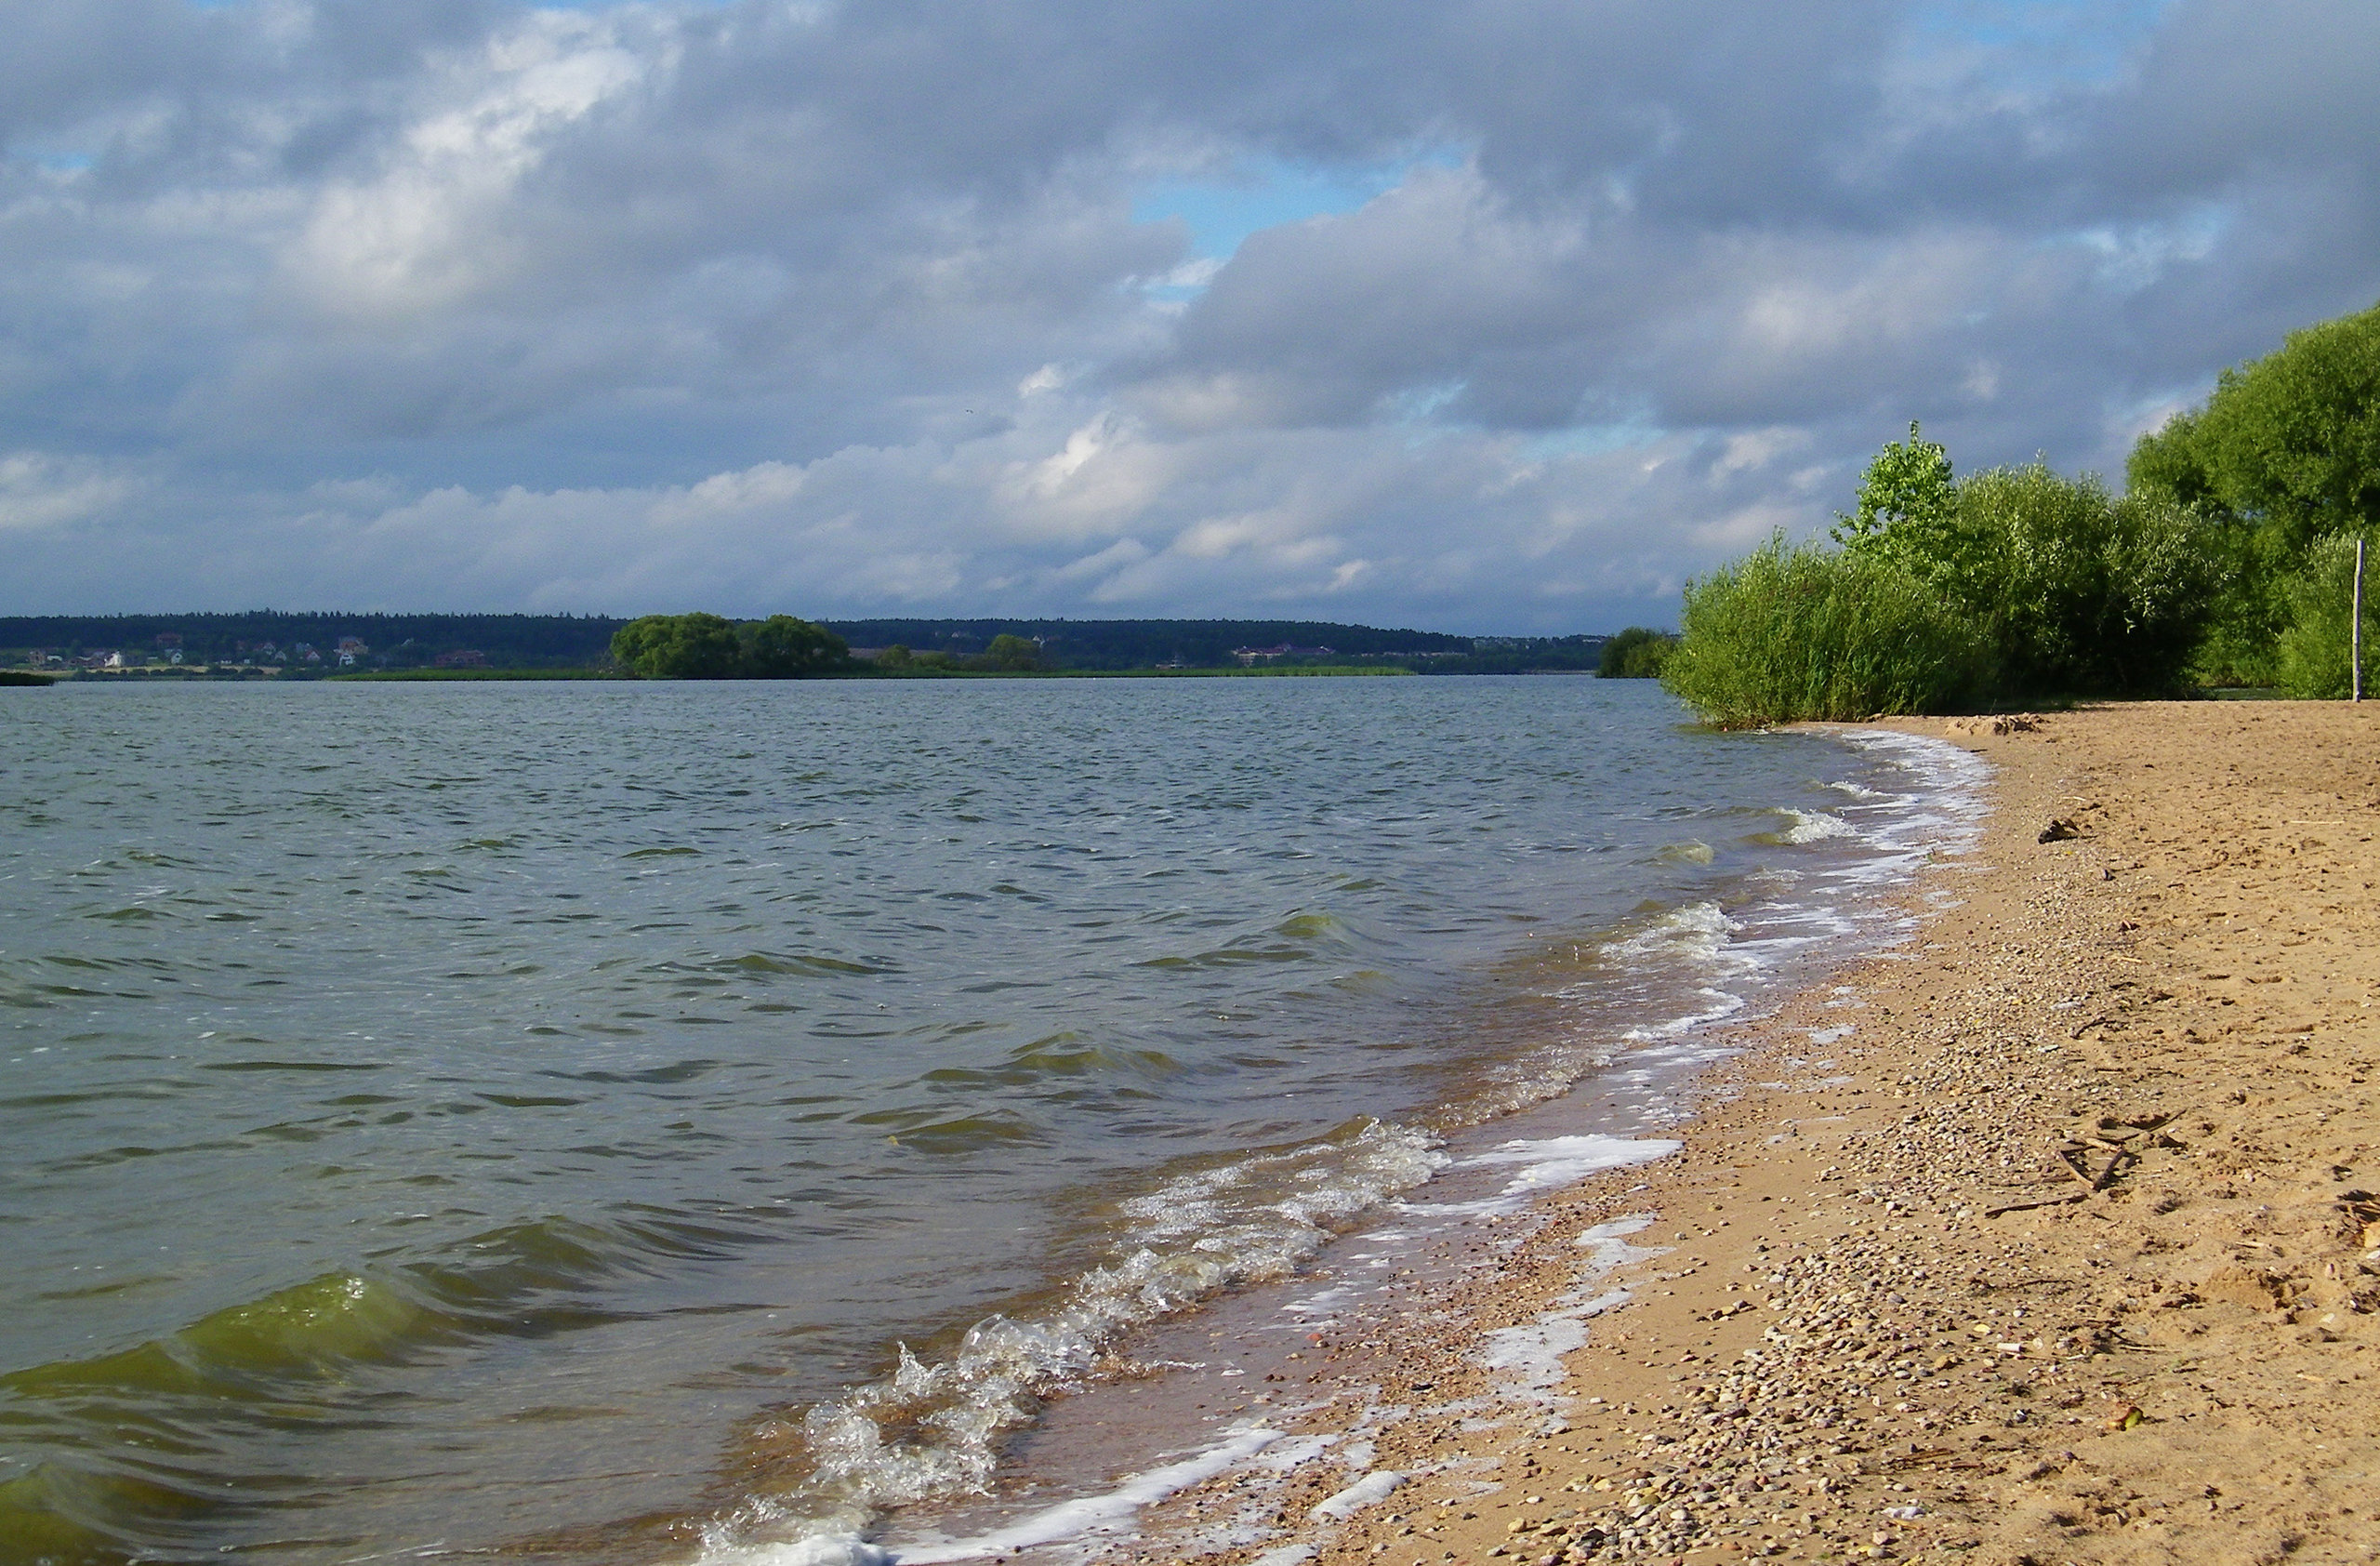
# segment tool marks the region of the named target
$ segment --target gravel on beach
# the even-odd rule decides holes
[[[1994,763],[1992,819],[1977,854],[1937,867],[1911,893],[1915,936],[1740,1030],[1743,1052],[1706,1079],[1677,1156],[1571,1187],[1536,1210],[1453,1238],[1386,1307],[1335,1323],[1274,1372],[1269,1414],[1298,1458],[1243,1466],[1174,1495],[1100,1552],[1105,1560],[1412,1563],[1891,1559],[1982,1562],[2373,1560],[2380,1546],[2380,1111],[2370,1079],[2380,1064],[2380,710],[2335,703],[2202,703],[2117,706],[2016,721],[1893,724],[1966,744]]]

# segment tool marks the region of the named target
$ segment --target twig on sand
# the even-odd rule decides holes
[[[2042,1200],[2011,1203],[1986,1209],[1984,1214],[1987,1219],[2008,1214],[2083,1201],[2089,1193],[2084,1190]]]

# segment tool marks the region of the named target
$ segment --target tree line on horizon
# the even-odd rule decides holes
[[[1795,544],[1781,535],[1687,585],[1678,641],[1661,664],[1662,682],[1719,727],[1945,711],[2082,697],[2169,696],[2195,687],[2256,686],[2312,699],[2348,695],[2353,561],[2380,524],[2380,304],[2294,333],[2272,354],[2224,372],[2210,397],[2137,441],[2120,493],[2094,473],[2062,476],[2041,461],[1956,475],[1946,449],[1911,422],[1908,440],[1886,444],[1864,471],[1852,513],[1839,515],[1829,539]],[[2378,623],[2366,595],[2364,641]]]
[[[1096,661],[1087,664],[1057,657],[1049,640],[1000,630],[976,652],[960,651],[965,642],[955,637],[943,645],[914,648],[900,641],[857,655],[831,622],[814,623],[782,615],[757,621],[734,621],[711,613],[645,616],[620,628],[610,640],[609,659],[624,674],[649,679],[777,679],[835,674],[927,676],[961,673],[1015,674],[1162,668],[1220,668],[1244,661],[1225,652],[1196,664],[1178,658],[1164,664]],[[1671,638],[1665,633],[1633,628],[1618,638],[1596,637],[1465,639],[1434,633],[1385,632],[1359,627],[1320,628],[1361,632],[1350,642],[1424,637],[1463,651],[1342,652],[1330,646],[1268,648],[1260,656],[1269,668],[1289,670],[1328,668],[1453,674],[1525,672],[1534,670],[1585,670],[1650,677]],[[1621,642],[1623,657],[1616,661],[1604,651],[1615,640]],[[1190,622],[1210,630],[1235,622]],[[932,626],[937,622],[890,622]]]
[[[1043,670],[1092,670],[1233,667],[1237,648],[1291,646],[1299,652],[1277,662],[1398,666],[1435,674],[1595,669],[1605,636],[1484,637],[1313,621],[1122,619],[903,618],[806,621],[870,655],[908,647],[907,672],[918,674],[1017,667],[1016,641],[1037,648],[1033,663]],[[329,673],[329,650],[350,636],[369,646],[357,664],[360,672],[402,672],[454,664],[465,671],[628,672],[612,656],[613,639],[632,621],[617,617],[509,614],[403,614],[258,610],[205,613],[0,617],[0,665],[34,651],[74,657],[105,649],[162,663],[168,648],[231,675],[308,645],[324,652],[324,666],[287,665],[288,672]],[[890,672],[879,655],[864,667]]]

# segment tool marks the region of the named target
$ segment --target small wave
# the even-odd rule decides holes
[[[875,1513],[892,1506],[983,1490],[990,1480],[1000,1433],[1029,1419],[1040,1396],[1094,1372],[1099,1355],[1118,1334],[1228,1288],[1280,1277],[1317,1252],[1334,1230],[1395,1194],[1421,1183],[1448,1161],[1433,1134],[1365,1118],[1321,1139],[1187,1173],[1121,1206],[1130,1227],[1115,1260],[1075,1278],[1055,1307],[1031,1320],[995,1315],[971,1327],[952,1350],[930,1363],[902,1345],[893,1374],[762,1433],[764,1442],[786,1441],[802,1451],[809,1471],[792,1486],[720,1520],[706,1537],[706,1559],[777,1566],[866,1558],[830,1553],[858,1536]]]
[[[1636,933],[1607,943],[1603,949],[1606,956],[1620,964],[1633,967],[1651,961],[1685,959],[1705,964],[1717,958],[1726,947],[1730,932],[1739,927],[1715,902],[1700,901],[1675,909]]]
[[[1841,817],[1828,813],[1782,807],[1776,813],[1786,818],[1788,824],[1778,832],[1760,834],[1762,840],[1783,845],[1795,846],[1857,835],[1855,829]]]

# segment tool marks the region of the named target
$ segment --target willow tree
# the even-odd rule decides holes
[[[2215,524],[2215,544],[2221,553],[2225,590],[2205,658],[2211,676],[2262,684],[2276,676],[2280,638],[2294,624],[2317,541],[2327,537],[2380,538],[2380,304],[2371,309],[2293,333],[2274,353],[2224,371],[2208,400],[2138,441],[2127,467],[2133,493],[2165,497],[2197,511]]]

